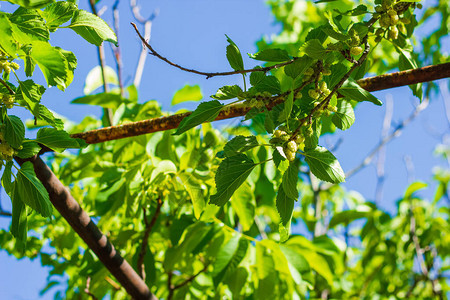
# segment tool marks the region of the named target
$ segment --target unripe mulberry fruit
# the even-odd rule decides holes
[[[290,161],[294,161],[295,159],[295,152],[292,152],[288,150],[290,149],[286,149],[285,152],[286,158]]]
[[[324,81],[323,80],[320,84],[320,90],[324,93],[328,90],[327,87],[327,83]]]
[[[363,48],[358,46],[359,47],[352,47],[350,50],[351,55],[356,56],[362,53],[363,52]]]
[[[309,75],[310,76],[314,74],[314,69],[313,68],[309,68],[307,69],[306,69],[304,73],[305,75]]]
[[[403,17],[398,20],[404,24],[410,24],[411,20],[409,18]]]
[[[292,140],[287,143],[287,147],[290,151],[295,153],[296,151],[297,153],[298,148],[297,143],[294,141]]]
[[[319,97],[319,93],[314,89],[310,89],[308,92],[309,96],[314,99],[317,99]]]
[[[387,28],[391,25],[390,22],[391,24],[391,19],[389,15],[387,14],[383,14],[379,21],[380,25],[381,26],[385,28]]]
[[[13,70],[18,70],[20,66],[16,63],[15,62],[11,62],[10,64],[11,68],[15,69]]]
[[[398,33],[399,33],[397,28],[396,27],[392,27],[389,31],[388,34],[390,39],[394,40],[398,38]]]
[[[395,16],[390,16],[390,24],[392,25],[396,25],[398,23],[399,19],[398,15],[393,15]]]
[[[397,13],[394,9],[390,9],[386,12],[391,16],[397,15]]]

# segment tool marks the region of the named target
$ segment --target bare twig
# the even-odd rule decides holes
[[[5,217],[12,217],[12,214],[10,212],[4,211],[0,211],[0,216]]]
[[[90,292],[90,285],[91,277],[88,277],[86,281],[86,286],[84,290],[84,291],[87,295],[91,297],[91,299],[96,300],[98,299],[94,294]]]
[[[111,45],[111,48],[113,52],[116,64],[116,68],[117,70],[120,93],[121,96],[125,95],[124,94],[123,82],[122,73],[122,68],[123,70],[121,52],[120,46],[115,47]],[[114,29],[118,42],[119,40],[119,30],[120,26],[119,17],[119,13],[118,6],[120,2],[120,0],[116,0],[113,6],[113,19]]]
[[[254,221],[262,239],[268,239],[268,237],[263,226],[257,216],[255,216],[254,219]]]
[[[15,93],[7,83],[1,78],[0,77],[0,82],[3,86],[4,85],[11,95],[15,95]]]
[[[422,103],[418,105],[408,118],[404,120],[398,125],[396,127],[392,133],[380,141],[375,147],[363,160],[360,164],[345,174],[347,179],[352,176],[369,164],[370,164],[374,157],[382,147],[396,137],[400,135],[404,127],[417,117],[417,115],[427,107],[429,102],[427,97]]]
[[[267,72],[273,69],[279,68],[290,64],[299,58],[295,57],[289,61],[271,66],[266,67],[249,69],[245,70],[241,70],[222,72],[205,72],[187,68],[179,65],[162,56],[157,52],[153,48],[140,33],[135,24],[131,23],[142,42],[149,50],[149,55],[150,54],[156,57],[172,66],[184,71],[200,75],[206,76],[207,79],[217,76],[223,76],[239,74],[244,74],[254,72]]]
[[[104,49],[103,45],[101,45],[97,47],[98,58],[101,70],[101,74],[103,83],[103,88],[105,93],[108,92],[108,88],[107,84],[105,68],[105,56]],[[112,109],[108,108],[104,108],[103,111],[110,126],[113,125],[113,114]],[[95,0],[89,0],[89,4],[93,14],[98,16],[99,15],[96,9],[95,4]]]
[[[155,224],[160,213],[161,209],[163,203],[160,197],[157,200],[157,206],[154,214],[150,222],[148,222],[145,208],[143,208],[144,219],[145,229],[140,250],[138,257],[137,264],[137,268],[140,276],[144,281],[146,276],[145,271],[145,267],[144,260],[145,258],[148,241],[150,234]]]
[[[383,186],[385,178],[385,168],[386,150],[384,146],[382,146],[379,151],[378,156],[376,173],[377,171],[377,180],[375,192],[375,203],[380,203],[382,199],[383,192]],[[391,123],[393,112],[393,99],[391,94],[386,95],[386,108],[381,135],[381,140],[386,138],[391,128]]]
[[[208,269],[209,265],[207,264],[205,264],[203,269],[188,278],[182,282],[174,286],[171,282],[172,282],[172,278],[173,274],[171,273],[168,274],[169,278],[168,282],[169,294],[167,298],[167,300],[171,300],[173,297],[174,292],[178,289],[186,285],[194,280],[195,280],[195,278]]]

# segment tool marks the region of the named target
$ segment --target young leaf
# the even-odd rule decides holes
[[[215,178],[217,193],[210,196],[210,203],[220,206],[224,205],[231,197],[235,191],[247,178],[251,172],[257,165],[249,158],[243,154],[240,154],[224,159],[219,166]]]
[[[303,74],[305,70],[309,68],[313,62],[313,61],[310,57],[306,56],[302,56],[294,61],[294,62],[284,67],[284,71],[286,75],[294,79],[295,81],[295,79]]]
[[[227,143],[224,147],[224,152],[225,156],[229,157],[245,152],[258,146],[259,144],[255,136],[236,136],[228,142]]]
[[[303,44],[300,48],[300,51],[308,55],[309,57],[317,59],[323,59],[327,52],[325,48],[323,47],[321,42],[317,39],[312,39]]]
[[[61,152],[69,148],[84,148],[87,144],[83,140],[71,138],[68,133],[62,130],[57,130],[53,128],[43,128],[38,131],[37,135],[36,142],[46,146],[54,151]]]
[[[19,36],[20,42],[30,42],[35,39],[43,41],[49,41],[49,32],[47,27],[44,21],[36,10],[32,9],[28,9],[20,7],[10,16],[10,20],[15,26],[19,30],[14,30],[15,36]],[[22,35],[23,32],[26,36]]]
[[[16,116],[12,115],[6,115],[5,119],[4,130],[5,135],[4,136],[5,140],[14,148],[16,148],[16,149],[20,147],[25,136],[25,127],[20,118]]]
[[[236,71],[245,69],[244,68],[244,66],[242,56],[239,49],[235,43],[226,35],[225,35],[229,44],[226,48],[226,56],[231,67]]]
[[[382,102],[374,96],[367,91],[361,87],[351,78],[350,77],[338,91],[341,94],[348,100],[353,100],[361,102],[364,101],[368,101],[373,103],[377,105],[382,105]]]
[[[52,33],[61,25],[69,21],[72,17],[74,12],[77,8],[73,3],[62,1],[58,1],[60,2],[53,3],[45,8],[46,9],[42,12],[42,16],[45,20],[47,26]]]
[[[190,101],[198,101],[202,99],[203,97],[201,90],[199,85],[189,86],[191,85],[186,84],[185,86],[176,92],[172,99],[171,105],[175,105],[183,102]]]
[[[298,182],[299,161],[297,160],[293,160],[295,161],[290,162],[288,169],[284,172],[282,180],[283,193],[284,192],[286,196],[294,200],[298,200],[297,180]]]
[[[27,80],[25,81],[19,81],[19,86],[18,93],[20,93],[28,106],[29,110],[33,113],[34,116],[38,116],[39,112],[39,103],[42,96],[46,89],[42,86],[33,82],[33,80]]]
[[[39,213],[44,217],[50,217],[52,214],[52,205],[49,199],[49,196],[45,188],[36,176],[33,166],[32,162],[25,162],[18,171],[17,176],[15,183],[14,193],[16,197],[26,204]]]
[[[107,41],[112,43],[118,46],[116,36],[112,29],[109,27],[105,21],[95,15],[88,12],[84,10],[79,10],[75,12],[70,25],[68,27],[73,30],[87,41],[97,46],[101,45],[103,41]]]
[[[8,2],[20,5],[21,6],[27,8],[33,8],[33,9],[45,7],[47,5],[55,1],[56,0],[8,0]]]
[[[333,115],[332,120],[332,121],[336,126],[337,127],[342,130],[346,130],[352,126],[355,120],[355,117],[353,108],[350,103],[344,100],[338,102],[337,108],[337,112]]]
[[[312,173],[318,178],[324,181],[335,183],[345,182],[345,174],[336,158],[333,154],[323,147],[319,146],[314,149],[307,150],[303,153]]]
[[[282,62],[291,60],[291,58],[288,54],[286,50],[282,49],[265,49],[255,54],[250,54],[249,52],[248,56],[253,59],[262,61],[271,62]]]
[[[29,158],[37,154],[38,154],[41,149],[41,147],[35,142],[29,141],[22,143],[22,149],[18,151],[19,152],[15,155],[18,156],[20,158],[24,159]]]
[[[232,99],[238,97],[239,94],[243,93],[243,92],[240,86],[236,85],[231,85],[233,86],[224,86],[218,89],[218,90],[215,95],[212,95],[211,98],[219,100],[225,100]],[[262,72],[257,72],[260,73]]]
[[[101,66],[97,66],[91,69],[86,77],[83,92],[86,95],[90,94],[98,88],[103,86],[103,81],[101,71]],[[105,74],[107,84],[119,85],[118,77],[114,69],[106,65],[103,70]]]
[[[194,127],[203,123],[213,121],[218,115],[220,111],[224,106],[217,100],[206,102],[202,102],[196,109],[192,114],[182,120],[180,124],[175,133],[176,136]]]
[[[280,216],[283,226],[287,226],[291,220],[294,207],[295,199],[291,198],[284,192],[283,185],[280,185],[277,195],[276,200],[276,204],[277,210]]]
[[[122,103],[127,103],[131,102],[126,98],[122,98],[121,95],[114,93],[100,93],[98,94],[83,96],[75,99],[70,102],[74,104],[79,104],[96,105],[105,108],[117,109]]]
[[[27,218],[26,207],[20,198],[18,194],[16,185],[17,181],[16,181],[11,194],[12,204],[12,212],[11,229],[11,233],[16,239],[24,249],[26,243],[27,237]]]

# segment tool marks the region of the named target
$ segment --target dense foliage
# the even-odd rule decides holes
[[[438,188],[432,201],[421,199],[416,192],[427,185],[421,182],[412,183],[398,202],[398,213],[392,216],[382,211],[373,203],[339,185],[346,176],[335,156],[321,145],[320,135],[350,128],[355,120],[354,107],[364,100],[380,106],[382,102],[356,83],[367,74],[383,74],[394,69],[405,70],[429,63],[434,64],[449,61],[440,51],[440,39],[448,33],[449,5],[446,0],[439,1],[417,19],[415,10],[422,5],[413,1],[377,0],[373,1],[269,1],[273,13],[282,26],[282,32],[271,41],[258,41],[259,52],[249,56],[263,65],[247,73],[239,47],[228,37],[226,56],[233,70],[243,75],[244,85],[221,86],[211,100],[202,102],[191,115],[183,120],[177,130],[88,145],[83,140],[70,138],[70,134],[110,125],[108,120],[86,117],[80,124],[67,126],[39,101],[47,88],[32,81],[36,66],[41,70],[48,85],[64,90],[72,81],[77,60],[73,53],[50,44],[50,35],[57,30],[72,30],[97,47],[104,41],[117,43],[115,34],[102,19],[77,7],[76,1],[10,1],[19,5],[14,13],[0,12],[1,132],[2,186],[12,199],[11,232],[0,231],[0,247],[18,257],[39,257],[43,265],[52,267],[45,290],[58,288],[57,297],[88,298],[85,287],[99,299],[108,294],[114,299],[127,298],[125,292],[59,214],[53,210],[46,190],[36,176],[31,162],[21,162],[43,151],[53,150],[47,161],[53,171],[90,215],[96,218],[99,227],[137,270],[143,264],[145,281],[157,297],[181,299],[231,298],[236,299],[420,298],[445,297],[449,285],[438,265],[448,263],[450,251],[449,208],[441,205],[448,197],[449,170],[436,171]],[[121,91],[118,87],[107,93],[94,93],[102,84],[98,67],[86,79],[85,95],[73,102],[100,106],[112,112],[113,125],[159,117],[164,114],[156,101],[139,102],[136,87],[130,86]],[[245,123],[222,132],[208,124],[220,114],[237,104],[250,108]],[[442,26],[421,41],[421,54],[413,52],[414,29],[435,14],[440,14]],[[39,128],[35,139],[26,139],[24,121],[8,112],[14,105],[27,108],[36,121],[28,127]],[[176,94],[175,104],[196,98],[196,88],[185,87]],[[428,97],[434,86],[410,85],[417,98]],[[291,224],[304,223],[309,233],[291,235]],[[117,84],[117,75],[109,68],[109,84]],[[22,67],[27,80],[16,73]],[[49,240],[51,247],[42,247]],[[69,148],[81,150],[63,152]]]

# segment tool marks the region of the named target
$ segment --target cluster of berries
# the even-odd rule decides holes
[[[361,38],[358,33],[357,31],[352,28],[352,29],[349,30],[349,37],[347,40],[343,41],[339,41],[335,43],[330,43],[326,46],[328,50],[336,51],[340,51],[349,50],[350,54],[354,56],[358,56],[359,55],[363,52],[363,48],[359,45],[361,45]]]
[[[0,161],[1,159],[0,164],[4,163],[3,162],[3,160],[10,161],[12,160],[14,155],[16,154],[16,150],[13,149],[5,140],[2,132],[0,132]]]
[[[7,58],[9,57],[4,53],[1,50],[0,53],[0,73],[4,72],[5,75],[8,76],[13,68],[15,70],[19,69],[19,65],[16,63],[14,61],[13,63],[11,58]]]
[[[287,132],[285,126],[280,126],[279,129],[275,130],[272,138],[270,142],[274,147],[281,146],[286,158],[290,161],[295,160],[295,156],[298,149],[302,149],[304,146],[304,137],[300,135],[295,136],[295,138],[291,140],[292,133]]]
[[[396,0],[383,0],[381,5],[377,5],[375,8],[376,13],[374,16],[380,16],[379,23],[381,28],[377,29],[375,42],[379,42],[383,37],[386,31],[388,32],[388,38],[392,40],[398,39],[399,32],[406,34],[407,32],[405,25],[410,23],[410,19],[406,17],[402,16],[403,12],[398,12],[394,7]],[[417,4],[418,9],[422,7],[421,4]]]
[[[264,107],[264,106],[269,103],[267,102],[271,99],[269,98],[273,95],[269,92],[265,91],[266,92],[258,92],[252,97],[246,100],[245,103],[246,103],[253,107],[260,108]]]

